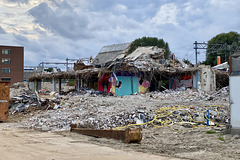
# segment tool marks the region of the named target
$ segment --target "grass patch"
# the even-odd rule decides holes
[[[222,136],[223,134],[221,132],[218,136],[218,139],[221,141],[225,141],[225,140]]]
[[[207,134],[215,134],[216,132],[217,131],[213,131],[209,130],[211,131],[206,131]]]

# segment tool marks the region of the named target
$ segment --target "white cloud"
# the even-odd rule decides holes
[[[28,0],[6,0],[8,2],[21,4],[19,3],[28,3],[30,1]]]
[[[224,32],[235,31],[240,32],[239,28],[240,24],[238,16],[240,12],[238,0],[227,1],[223,0],[215,0],[207,1],[197,0],[193,1],[179,0],[170,2],[161,0],[137,1],[130,1],[104,0],[99,3],[99,0],[41,0],[37,1],[33,0],[23,0],[18,2],[15,0],[5,0],[0,2],[0,34],[1,36],[0,43],[6,45],[20,45],[25,47],[25,65],[36,65],[43,61],[65,61],[66,58],[74,58],[96,56],[102,46],[110,44],[128,42],[132,41],[137,38],[148,36],[162,38],[169,43],[171,50],[175,53],[177,57],[183,58],[187,57],[194,61],[194,55],[193,44],[196,40],[200,42],[207,41],[217,34]]]
[[[154,25],[170,24],[176,25],[178,24],[177,21],[176,17],[178,12],[176,5],[172,3],[168,3],[170,4],[166,4],[162,5],[156,15],[151,19],[151,23],[156,24]]]
[[[116,4],[114,8],[112,8],[116,11],[121,12],[125,12],[127,10],[127,6],[126,6],[122,4]]]

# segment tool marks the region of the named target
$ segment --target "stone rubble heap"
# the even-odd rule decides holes
[[[229,98],[229,87],[225,87],[214,93],[204,93],[189,89],[185,90],[166,90],[162,92],[152,92],[145,94],[139,94],[128,96],[114,96],[102,95],[98,92],[93,90],[84,90],[78,93],[74,92],[71,92],[66,95],[59,96],[56,92],[45,95],[40,95],[34,92],[30,92],[28,89],[27,84],[23,83],[24,84],[14,84],[11,88],[10,111],[11,114],[18,114],[18,112],[24,112],[28,113],[35,110],[41,110],[40,114],[35,115],[31,118],[27,119],[22,122],[23,127],[45,131],[50,131],[69,130],[72,123],[77,123],[79,127],[83,128],[106,129],[124,126],[132,124],[140,124],[144,123],[143,128],[166,125],[182,122],[186,127],[186,124],[202,125],[206,125],[206,110],[209,109],[210,115],[211,125],[224,124],[229,124],[230,111],[229,106],[230,105],[210,107],[205,103],[212,102],[219,104],[228,104]],[[186,106],[178,105],[183,103],[194,104],[199,101],[198,105]],[[167,114],[168,112],[168,116],[162,116]],[[178,106],[174,108],[175,104]]]
[[[229,102],[229,87],[225,87],[214,93],[212,93],[200,92],[189,89],[185,90],[180,90],[180,89],[175,91],[171,90],[166,90],[162,92],[157,92],[159,91],[147,93],[146,95],[152,98],[157,99],[166,100],[166,99],[171,100],[175,100],[194,101],[208,101]]]
[[[131,124],[136,124],[147,123],[153,120],[155,116],[163,113],[155,112],[155,111],[164,107],[166,108],[165,112],[171,113],[169,116],[156,119],[153,123],[146,124],[142,126],[144,128],[149,127],[153,127],[153,125],[166,125],[162,123],[170,118],[172,120],[168,124],[178,122],[185,122],[197,125],[205,124],[206,109],[210,109],[210,119],[217,124],[229,124],[229,115],[230,111],[227,105],[225,108],[217,107],[206,107],[201,105],[191,106],[181,109],[175,109],[174,111],[170,109],[174,105],[167,104],[163,105],[159,105],[159,99],[153,99],[149,97],[144,97],[141,95],[136,95],[121,97],[105,96],[100,96],[88,93],[81,95],[74,93],[65,96],[61,96],[58,107],[54,110],[47,110],[33,117],[22,122],[23,126],[31,129],[35,129],[45,131],[54,131],[69,130],[72,123],[77,123],[79,127],[84,128],[103,129],[107,129],[124,126]],[[176,93],[171,93],[175,95],[180,95],[177,90]],[[215,125],[214,123],[210,123],[211,125]],[[217,93],[221,95],[221,92]]]

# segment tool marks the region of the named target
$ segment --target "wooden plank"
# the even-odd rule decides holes
[[[140,128],[134,129],[136,130],[131,130],[128,128],[124,130],[101,130],[89,129],[77,128],[77,126],[76,124],[72,124],[71,127],[71,132],[75,132],[81,134],[90,136],[106,138],[110,138],[114,139],[121,140],[126,143],[140,143],[142,139],[141,129]]]
[[[0,82],[0,121],[2,121],[7,120],[8,116],[9,108],[9,98],[10,86],[10,82]]]

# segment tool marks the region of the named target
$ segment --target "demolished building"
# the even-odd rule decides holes
[[[143,47],[139,47],[132,53],[128,54],[130,43],[125,43],[121,44],[116,44],[103,47],[93,61],[94,68],[89,68],[81,67],[74,71],[70,71],[54,73],[39,73],[31,77],[30,78],[32,90],[41,90],[41,79],[51,79],[53,84],[53,90],[56,90],[57,80],[59,85],[59,92],[61,95],[61,79],[75,79],[75,87],[76,91],[80,91],[83,88],[87,88],[97,90],[105,94],[110,94],[121,96],[139,93],[146,93],[150,91],[161,91],[167,89],[185,89],[190,88],[206,92],[211,92],[216,90],[217,86],[217,81],[222,79],[218,77],[227,77],[228,73],[226,72],[218,71],[207,65],[201,65],[193,67],[186,64],[179,59],[164,59],[165,51],[164,49],[153,46]]]

